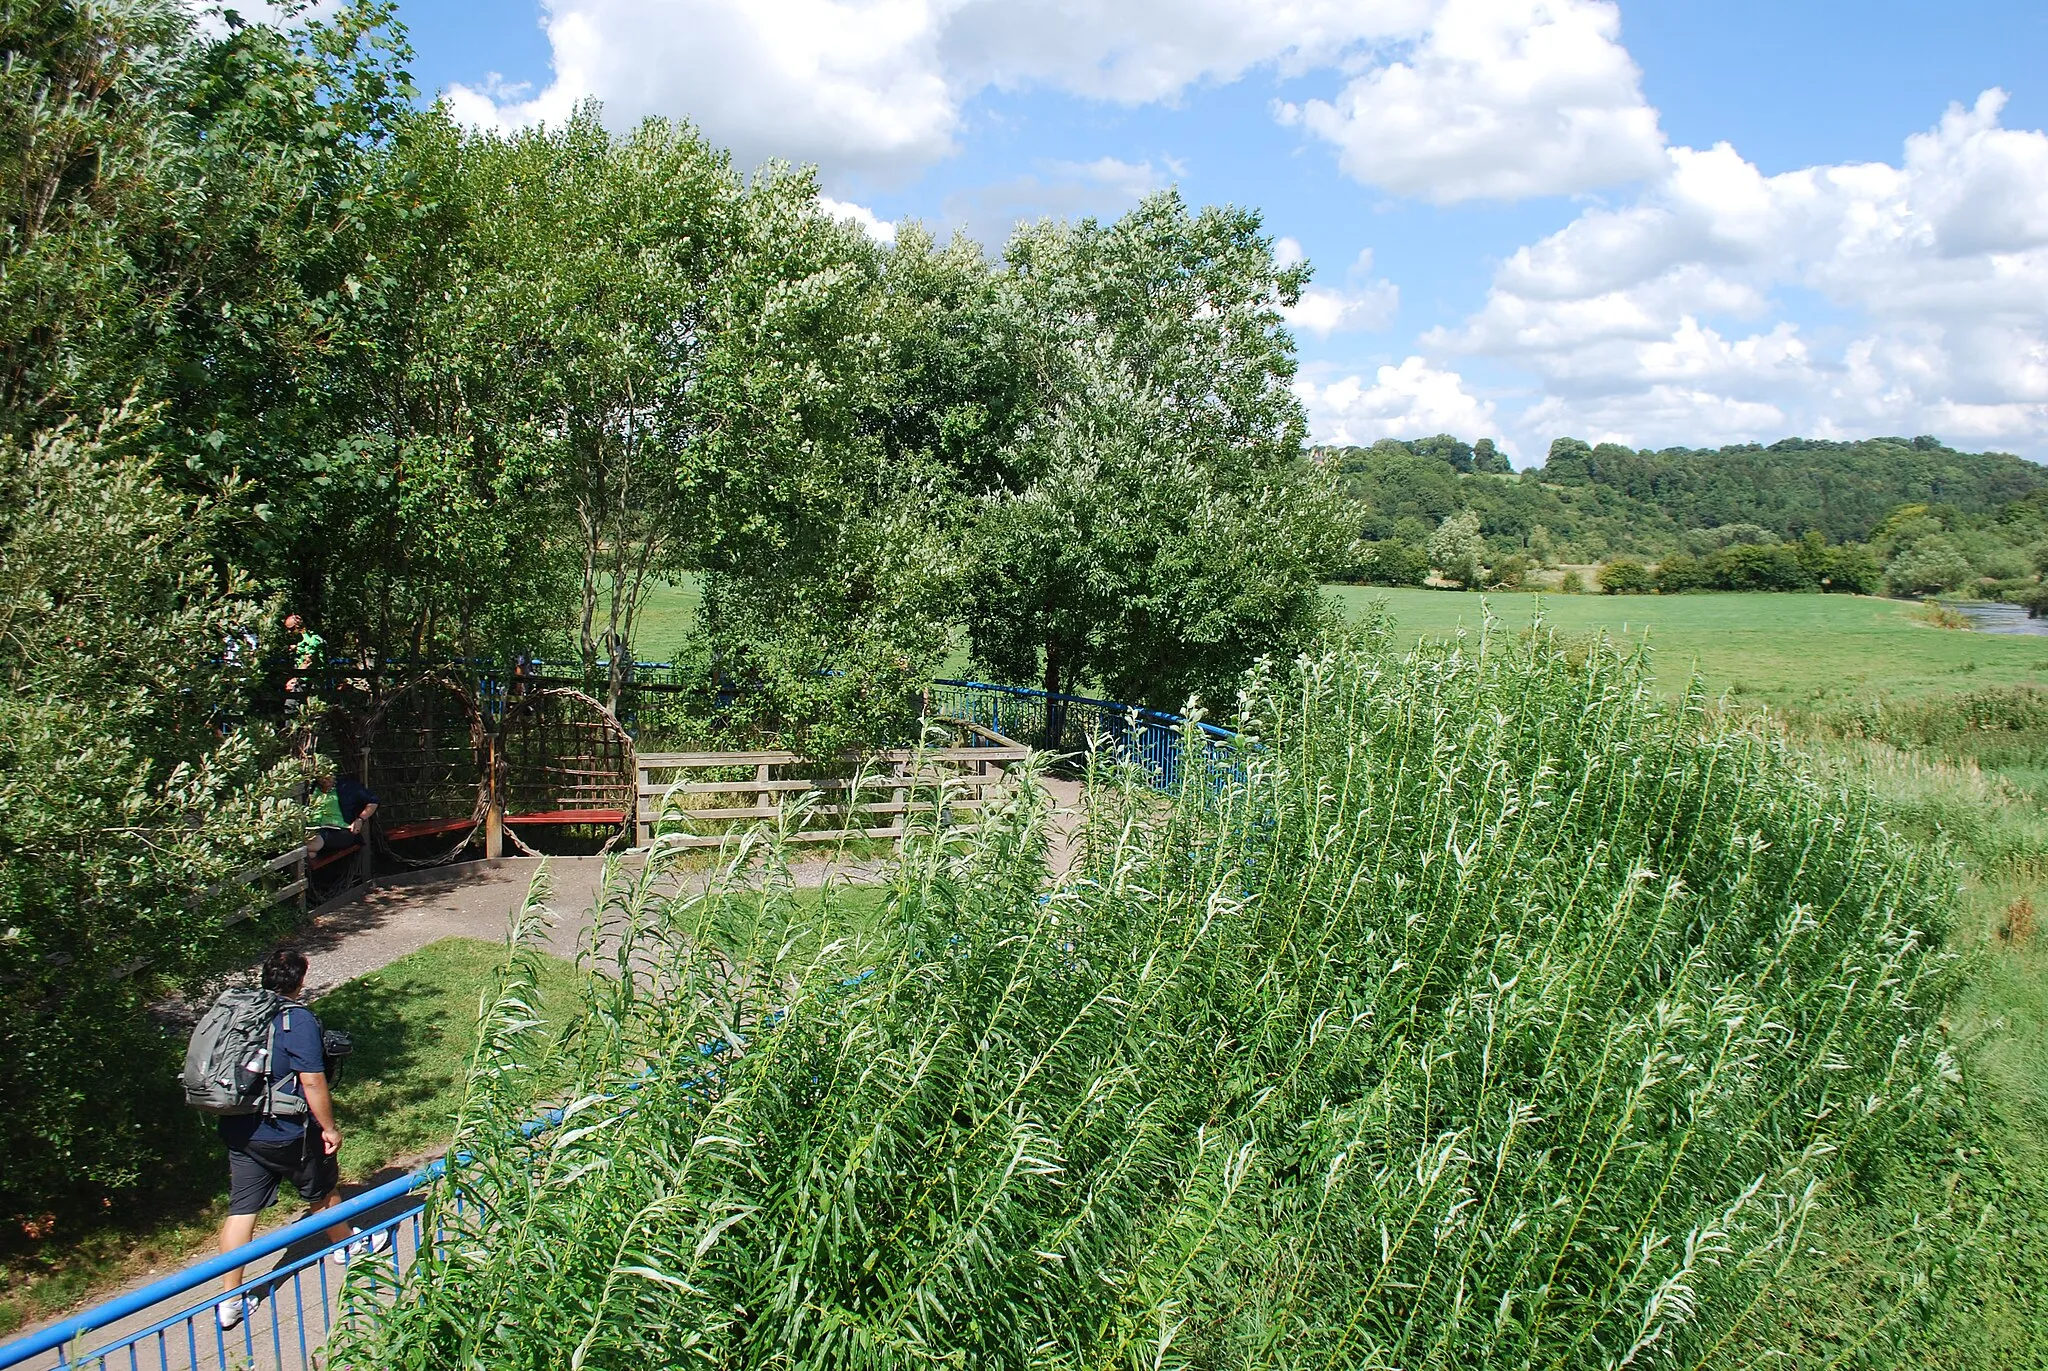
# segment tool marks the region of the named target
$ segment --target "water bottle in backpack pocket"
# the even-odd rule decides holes
[[[292,1116],[305,1113],[308,1107],[298,1094],[280,1090],[271,1075],[277,1014],[293,1003],[273,991],[237,987],[224,992],[208,1010],[192,1033],[181,1078],[187,1103],[205,1112],[218,1115]]]

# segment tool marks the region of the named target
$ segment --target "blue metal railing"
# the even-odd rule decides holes
[[[328,1257],[356,1239],[329,1241],[324,1231],[338,1224],[390,1237],[389,1247],[374,1259],[399,1277],[428,1241],[421,1224],[425,1187],[442,1174],[446,1162],[438,1162],[256,1238],[252,1242],[0,1346],[0,1371],[16,1368],[151,1367],[158,1371],[211,1367],[221,1371],[258,1365],[314,1371],[340,1309],[341,1281],[330,1276]],[[1074,752],[1094,747],[1162,791],[1178,789],[1190,759],[1205,767],[1216,784],[1235,772],[1235,732],[1177,715],[1098,699],[969,680],[946,679],[933,682],[931,714],[973,723],[1018,740]],[[284,1257],[268,1271],[229,1290],[205,1290],[230,1272],[280,1254]],[[214,1309],[232,1299],[254,1297],[255,1309],[231,1332],[220,1329]],[[559,1124],[561,1113],[553,1110],[521,1130],[531,1136]],[[708,1058],[728,1049],[722,1042],[699,1047]],[[98,1334],[106,1339],[80,1352]]]
[[[1189,756],[1197,756],[1212,774],[1233,764],[1229,756],[1238,736],[1226,728],[1173,714],[1090,697],[1051,693],[1038,689],[967,680],[934,680],[930,707],[933,715],[980,724],[1008,737],[1054,749],[1079,752],[1093,747],[1114,761],[1135,768],[1153,788],[1168,792],[1179,788]]]

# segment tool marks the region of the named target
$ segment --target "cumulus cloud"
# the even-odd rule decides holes
[[[1642,96],[1639,70],[1619,40],[1619,11],[1605,0],[1447,0],[1409,56],[1358,74],[1334,100],[1280,105],[1275,111],[1283,123],[1298,123],[1337,146],[1341,168],[1362,182],[1444,204],[1478,198],[1507,199],[1576,192],[1652,176],[1661,169],[1663,141],[1656,112]]]
[[[885,246],[893,245],[896,239],[897,231],[895,222],[880,219],[872,210],[859,204],[837,200],[827,196],[819,196],[820,209],[833,218],[853,223],[859,227],[872,239]]]
[[[1290,327],[1324,338],[1341,331],[1378,331],[1390,326],[1399,308],[1399,288],[1392,282],[1371,277],[1372,253],[1369,248],[1361,252],[1349,271],[1349,285],[1342,288],[1313,286],[1304,290],[1296,306],[1282,311]],[[1276,264],[1285,267],[1306,260],[1298,243],[1289,237],[1277,240],[1274,251]]]
[[[1530,368],[1542,377],[1550,397],[1524,415],[1524,424],[1640,443],[1805,433],[1932,432],[2039,449],[2048,437],[2048,134],[2000,127],[2003,92],[1991,91],[1906,140],[1901,162],[1815,166],[1768,177],[1729,146],[1669,149],[1663,176],[1632,205],[1587,209],[1561,231],[1517,251],[1499,268],[1483,307],[1461,325],[1424,335],[1433,350],[1493,355]],[[1779,290],[1814,291],[1860,323],[1810,332],[1780,318]]]
[[[583,99],[598,98],[617,124],[659,114],[690,119],[749,166],[771,157],[819,163],[831,181],[848,174],[905,176],[955,150],[966,103],[983,90],[1043,89],[1127,104],[1170,102],[1198,84],[1234,81],[1256,67],[1293,75],[1328,69],[1351,73],[1338,96],[1287,111],[1338,148],[1347,171],[1397,192],[1445,201],[1572,191],[1637,176],[1654,163],[1661,141],[1607,0],[1139,0],[1077,5],[1068,0],[542,0],[554,78],[538,92],[485,83],[450,88],[449,107],[463,123],[503,127],[563,120]]]
[[[1312,439],[1319,443],[1368,445],[1384,437],[1414,438],[1446,432],[1471,438],[1497,431],[1494,403],[1471,395],[1459,373],[1432,367],[1422,356],[1409,356],[1398,365],[1381,365],[1371,383],[1354,374],[1321,384],[1309,376],[1296,379],[1292,389],[1307,410]]]

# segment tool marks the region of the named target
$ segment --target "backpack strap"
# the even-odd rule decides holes
[[[279,995],[270,1018],[270,1043],[266,1060],[266,1081],[264,1095],[263,1118],[274,1121],[278,1117],[280,1100],[293,1102],[297,1107],[282,1110],[289,1117],[310,1118],[310,1107],[302,1093],[283,1092],[283,1073],[278,1070],[277,1049],[280,1021],[296,1007],[311,1016],[311,1011],[298,1001]]]

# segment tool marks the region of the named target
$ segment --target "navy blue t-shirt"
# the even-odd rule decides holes
[[[301,1072],[324,1073],[326,1069],[321,1028],[314,1014],[303,1006],[294,1004],[283,1009],[276,1018],[271,1080],[281,1083],[281,1094],[302,1095],[296,1076]],[[311,1121],[310,1113],[271,1117],[260,1114],[225,1116],[219,1120],[221,1135],[230,1147],[242,1148],[251,1141],[272,1142],[298,1142]]]

